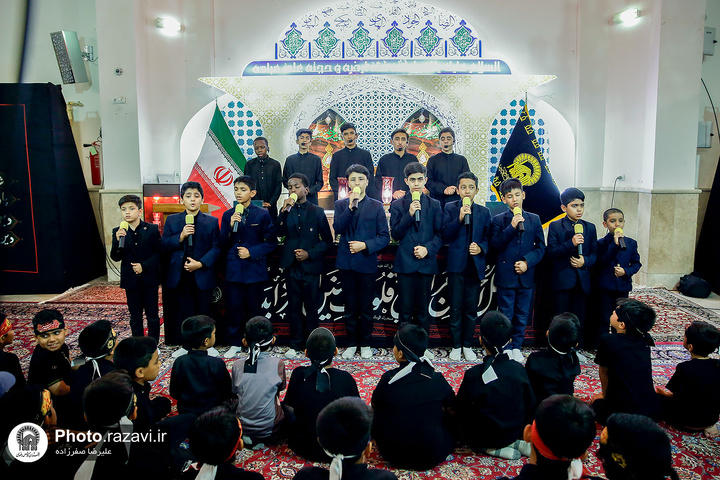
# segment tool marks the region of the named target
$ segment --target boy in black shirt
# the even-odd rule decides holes
[[[214,320],[207,316],[200,315],[187,318],[182,324],[181,329],[184,340],[191,350],[176,359],[172,369],[169,391],[171,396],[177,400],[177,409],[180,414],[186,413],[201,414],[233,397],[231,379],[224,361],[216,357],[209,356],[207,350],[214,346],[216,329]]]
[[[19,387],[24,386],[26,382],[18,357],[12,353],[3,351],[6,345],[11,345],[14,339],[14,332],[11,323],[6,317],[4,313],[0,313],[0,371],[10,372],[15,377],[15,386]]]
[[[354,379],[349,373],[331,367],[333,357],[338,353],[334,336],[328,329],[321,327],[313,331],[308,338],[305,353],[312,363],[306,367],[297,367],[292,373],[284,402],[285,407],[291,407],[294,413],[295,420],[290,426],[288,444],[295,453],[309,460],[326,462],[330,459],[317,442],[316,423],[320,411],[332,401],[346,396],[359,397],[359,392]]]
[[[691,359],[677,365],[675,373],[667,384],[667,390],[658,386],[655,391],[660,395],[663,412],[663,419],[672,424],[688,430],[702,430],[707,437],[714,438],[720,435],[716,423],[720,415],[720,360],[708,358],[710,354],[718,350],[720,346],[720,330],[708,323],[696,320],[688,326],[685,332],[683,345],[690,353]]]
[[[253,178],[256,184],[257,193],[253,199],[263,201],[263,208],[267,209],[273,222],[277,217],[277,202],[280,196],[282,188],[282,167],[278,161],[268,156],[269,152],[269,147],[268,140],[264,137],[257,137],[252,144],[257,157],[249,159],[244,169],[244,174]]]
[[[578,357],[575,348],[578,344],[580,323],[576,316],[569,312],[554,317],[547,332],[548,344],[548,349],[532,353],[528,358],[525,367],[537,401],[537,403],[552,395],[559,394],[574,395],[574,380],[581,370]]]
[[[522,365],[503,353],[503,347],[511,341],[512,325],[506,316],[496,311],[490,311],[484,315],[480,323],[481,336],[480,340],[486,352],[483,363],[470,368],[465,374],[457,395],[458,412],[467,441],[474,450],[483,452],[489,455],[512,460],[519,459],[522,454],[529,455],[528,446],[519,441],[522,436],[524,426],[530,421],[536,404],[529,380]]]
[[[345,178],[348,168],[353,165],[363,165],[368,171],[367,183],[368,187],[366,193],[370,197],[376,198],[374,192],[374,182],[373,178],[374,166],[370,152],[358,147],[356,142],[358,135],[354,124],[347,122],[340,127],[340,131],[345,145],[343,149],[333,153],[330,164],[329,179],[330,186],[333,192],[335,201],[341,200],[338,194],[339,186],[339,178]],[[352,191],[352,187],[348,186],[348,193]]]
[[[442,207],[447,203],[454,201],[460,200],[460,196],[456,182],[460,174],[470,171],[467,159],[464,156],[454,153],[455,134],[452,128],[446,127],[439,132],[439,140],[442,151],[429,158],[427,165],[428,173],[428,178],[427,187],[430,192],[431,196],[440,202]]]
[[[324,182],[321,159],[316,155],[308,151],[312,143],[312,131],[308,129],[299,129],[296,133],[296,142],[298,145],[298,153],[287,157],[285,163],[283,170],[283,183],[290,193],[289,181],[293,174],[299,173],[305,175],[308,180],[307,186],[308,186],[307,200],[314,205],[318,205],[318,197],[317,193],[324,188]]]

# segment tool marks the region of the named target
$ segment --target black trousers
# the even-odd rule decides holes
[[[264,288],[265,282],[250,283],[246,284],[237,282],[232,282],[228,281],[226,284],[226,292],[227,308],[225,318],[227,329],[226,343],[233,346],[241,346],[246,323],[249,319],[263,314],[261,306],[264,296]]]
[[[628,298],[628,292],[615,291],[600,289],[600,302],[601,316],[598,321],[597,330],[597,335],[608,333],[610,328],[610,319],[615,309],[617,300],[621,298]]]
[[[303,350],[307,337],[319,324],[320,290],[320,275],[308,275],[299,265],[292,265],[286,269],[286,286],[288,294],[288,309],[286,317],[288,320],[290,333],[289,346],[295,350]],[[302,313],[303,305],[305,312],[304,320]]]
[[[558,315],[562,313],[569,312],[574,313],[578,318],[580,322],[579,341],[579,346],[585,347],[585,336],[592,337],[598,327],[590,328],[585,322],[587,306],[587,295],[585,294],[579,281],[578,281],[573,288],[565,290],[553,290],[553,315]]]
[[[472,269],[467,269],[462,273],[448,273],[448,287],[451,310],[449,320],[452,348],[471,347],[475,329],[480,291],[480,281],[473,263]]]
[[[398,274],[398,290],[397,299],[399,318],[400,324],[405,323],[410,323],[417,324],[423,327],[429,335],[430,322],[429,305],[431,297],[431,290],[433,274],[411,273],[409,274]]]
[[[182,272],[178,286],[171,293],[171,297],[177,308],[176,315],[165,319],[165,341],[166,345],[179,345],[183,344],[181,332],[181,325],[184,320],[192,316],[199,315],[210,315],[210,307],[212,296],[212,290],[201,290],[197,285],[194,273]]]
[[[130,314],[130,322],[131,332],[133,336],[144,336],[144,331],[143,310],[147,318],[148,332],[148,336],[152,337],[159,342],[160,334],[160,328],[158,298],[158,286],[141,286],[134,288],[125,288],[128,309]]]
[[[347,335],[347,346],[365,347],[370,346],[373,320],[372,314],[373,308],[373,300],[375,296],[375,283],[377,276],[376,272],[367,274],[348,270],[340,270],[340,277],[342,289],[345,297],[345,315]]]

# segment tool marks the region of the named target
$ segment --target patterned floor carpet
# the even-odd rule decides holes
[[[77,355],[77,336],[84,326],[97,319],[104,318],[113,322],[121,338],[129,335],[128,316],[123,293],[116,285],[100,284],[73,291],[44,305],[29,303],[4,303],[0,307],[15,325],[16,340],[8,350],[18,355],[26,370],[34,344],[30,322],[35,312],[44,307],[57,308],[64,313],[70,332],[67,341],[73,353]],[[644,289],[634,292],[633,296],[653,306],[658,313],[658,320],[652,333],[658,344],[653,350],[653,376],[656,384],[664,386],[674,372],[675,364],[690,358],[681,345],[683,328],[693,320],[702,319],[720,326],[720,316],[713,311],[702,308],[670,292],[660,289]],[[489,479],[505,475],[514,476],[526,460],[507,461],[476,454],[465,448],[458,448],[444,463],[432,470],[425,472],[394,470],[399,479],[437,479],[441,478],[464,479]],[[720,441],[707,439],[698,434],[687,434],[662,424],[670,436],[677,470],[682,479],[703,479],[720,478]],[[287,446],[283,444],[258,450],[244,450],[238,457],[239,465],[261,473],[268,479],[289,479],[307,462],[295,456]],[[340,360],[334,366],[352,373],[357,382],[362,398],[368,402],[379,377],[395,365],[390,352],[383,349],[376,349],[373,359],[349,362]],[[601,389],[592,352],[585,352],[587,357],[575,385],[577,396],[585,401]],[[471,365],[467,363],[448,360],[446,349],[434,349],[437,367],[457,391],[464,373]],[[153,393],[167,396],[173,349],[161,347],[162,370],[153,387]],[[594,454],[597,448],[597,437],[586,466],[595,475],[602,470]],[[369,462],[373,467],[388,468],[377,452],[371,455]],[[306,362],[295,360],[286,362],[288,377],[292,369]],[[276,347],[276,353],[281,355],[286,348]],[[524,348],[523,352],[526,356],[533,350]],[[233,360],[225,360],[229,368]],[[224,354],[225,348],[218,348]]]

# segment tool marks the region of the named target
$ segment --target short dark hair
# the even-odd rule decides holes
[[[41,310],[35,314],[33,318],[32,323],[36,330],[38,325],[42,325],[46,324],[51,323],[56,320],[64,327],[64,319],[62,314],[59,310],[46,308]]]
[[[342,125],[341,124],[340,130],[341,134],[344,133],[345,130],[352,129],[357,133],[357,129],[355,125],[353,123],[347,122]]]
[[[142,200],[139,196],[135,195],[124,195],[119,199],[118,204],[119,207],[122,207],[122,205],[129,202],[133,203],[137,206],[138,210],[143,208],[143,204]]]
[[[297,172],[292,174],[291,174],[288,179],[288,180],[294,178],[300,179],[304,187],[309,187],[309,180],[307,176],[301,173]]]
[[[204,194],[202,186],[199,182],[193,181],[189,181],[184,183],[181,187],[180,197],[184,197],[184,195],[188,189],[197,189],[200,194],[202,198],[204,198]]]
[[[250,176],[248,175],[241,175],[237,177],[236,177],[233,183],[234,185],[236,184],[243,183],[247,185],[250,189],[251,190],[256,190],[256,183],[254,179]]]
[[[656,317],[656,313],[652,307],[638,300],[626,298],[620,298],[617,302],[617,306],[615,310],[618,316],[618,321],[626,323],[626,333],[630,335],[639,336],[643,336],[651,330],[655,323]]]
[[[595,437],[596,429],[593,410],[589,404],[569,395],[552,395],[541,402],[535,413],[535,424],[538,434],[544,443],[556,457],[567,459],[573,459],[581,457],[591,445]]]
[[[144,368],[148,367],[153,355],[158,348],[156,340],[152,337],[139,336],[135,336],[124,339],[118,343],[113,356],[113,363],[116,368],[126,370],[132,378],[136,378],[136,370],[140,368]]]
[[[501,349],[510,341],[512,332],[512,324],[505,315],[498,311],[488,311],[483,316],[480,322],[480,334],[483,345],[490,350],[494,350],[495,354],[500,353]]]
[[[712,353],[720,347],[720,330],[713,325],[703,321],[694,321],[685,329],[685,335],[687,338],[687,343],[693,346],[693,353],[702,357],[706,357]]]
[[[412,162],[407,164],[404,168],[403,172],[406,178],[414,174],[421,173],[427,178],[427,168],[419,162]]]
[[[87,421],[92,425],[106,427],[116,424],[121,418],[131,415],[134,405],[133,401],[134,391],[131,378],[127,371],[119,369],[108,373],[89,384],[84,391],[82,399],[83,408]]]
[[[438,138],[442,136],[445,133],[450,133],[452,136],[454,141],[455,137],[455,133],[454,130],[450,127],[446,127],[442,129],[441,129],[438,135]]]
[[[188,433],[188,438],[190,449],[200,463],[212,465],[219,465],[228,461],[232,460],[231,456],[242,432],[238,418],[233,413],[222,407],[217,407],[199,416],[195,421]]]
[[[624,215],[623,211],[618,208],[613,207],[608,209],[604,211],[603,216],[603,221],[607,221],[610,215],[613,214],[618,213],[624,216]]]
[[[349,463],[355,463],[366,447],[369,441],[373,415],[371,410],[363,400],[357,397],[344,397],[335,400],[328,404],[318,415],[316,425],[318,440],[321,446],[330,453],[343,455],[352,457],[347,459]]]
[[[459,187],[460,181],[462,179],[469,179],[473,180],[477,188],[479,183],[478,178],[475,174],[469,171],[467,172],[463,172],[459,175],[458,175],[456,183]]]
[[[310,360],[317,361],[324,361],[333,357],[336,349],[336,340],[331,331],[326,328],[320,327],[312,331],[306,342],[307,355]]]
[[[257,136],[253,141],[253,145],[256,141],[264,141],[266,145],[266,147],[269,147],[269,143],[266,137],[261,136]]]
[[[345,174],[346,178],[350,178],[348,177],[353,173],[357,173],[365,175],[369,180],[370,174],[370,173],[368,169],[364,166],[359,164],[351,164],[346,170]]]
[[[409,135],[407,131],[403,128],[398,128],[392,132],[390,136],[391,140],[392,140],[397,133],[401,133],[405,134],[407,140],[408,138],[409,140]]]
[[[198,348],[202,346],[205,339],[211,338],[212,334],[215,329],[215,320],[206,315],[198,315],[189,317],[182,322],[181,327],[181,333],[184,341],[189,348]]]
[[[42,408],[44,400],[43,395],[44,388],[36,383],[14,387],[0,397],[0,411],[5,412],[0,418],[0,438],[6,439],[12,429],[20,423],[30,422],[40,426],[46,415],[42,415]]]
[[[307,128],[301,128],[296,131],[296,139],[300,137],[302,134],[306,134],[310,135],[311,140],[312,138],[312,134],[313,134],[312,130],[311,130]]]
[[[413,353],[419,357],[421,357],[429,345],[429,338],[428,334],[422,326],[408,323],[403,323],[398,329],[396,336],[397,338],[401,339],[403,345],[409,349]]]
[[[577,199],[584,201],[585,199],[585,195],[580,189],[573,187],[569,187],[563,191],[560,195],[561,204],[566,206],[574,200]]]
[[[508,178],[502,182],[499,188],[500,193],[502,198],[503,197],[515,189],[519,189],[523,192],[523,186],[519,179],[515,178]]]
[[[271,338],[273,334],[273,325],[266,317],[260,316],[256,316],[249,320],[246,325],[244,335],[249,347],[256,343],[262,342]],[[270,345],[261,348],[265,350],[270,349]]]
[[[580,322],[577,316],[570,312],[566,312],[553,317],[548,330],[548,340],[552,347],[566,354],[569,350],[577,345],[579,340]]]

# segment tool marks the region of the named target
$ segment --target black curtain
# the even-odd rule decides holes
[[[695,257],[695,272],[710,283],[714,292],[720,293],[720,249],[719,245],[720,241],[720,201],[720,161],[716,170],[707,207],[699,240],[696,248]]]

